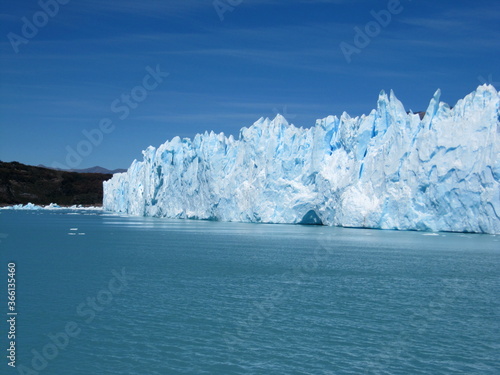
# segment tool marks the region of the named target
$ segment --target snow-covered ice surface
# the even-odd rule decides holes
[[[49,204],[44,206],[36,205],[32,203],[29,203],[25,205],[19,204],[10,206],[0,207],[0,210],[93,210],[91,211],[98,210],[102,210],[102,207],[92,206],[73,205],[71,206],[60,206],[54,203]]]
[[[440,90],[436,92],[422,121],[417,114],[408,113],[393,93],[380,93],[376,109],[368,115],[352,118],[346,112],[339,118],[332,116],[319,120],[310,128],[296,128],[279,115],[273,121],[262,118],[248,128],[242,128],[238,138],[205,132],[190,139],[176,137],[157,148],[149,147],[143,152],[144,160],[133,162],[127,172],[118,174],[104,183],[104,209],[133,215],[269,223],[301,223],[385,229],[500,233],[500,94],[492,85],[483,85],[460,101],[452,109],[440,100]]]

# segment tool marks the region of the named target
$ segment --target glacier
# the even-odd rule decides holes
[[[500,234],[500,94],[492,85],[483,85],[451,107],[440,101],[440,89],[435,93],[423,117],[407,111],[391,90],[389,95],[381,91],[376,108],[367,115],[351,118],[345,111],[340,117],[328,116],[309,128],[295,127],[279,114],[273,120],[261,118],[251,126],[242,128],[238,138],[212,132],[197,135],[192,139],[175,137],[157,148],[150,146],[143,152],[143,161],[134,160],[127,172],[116,174],[103,184],[104,193],[103,206],[104,210],[134,215],[173,218],[269,223],[315,224],[350,227],[408,230],[470,232]]]

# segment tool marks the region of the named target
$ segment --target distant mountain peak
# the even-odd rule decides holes
[[[125,172],[128,170],[124,169],[118,169],[110,170],[106,168],[100,166],[96,166],[88,168],[82,169],[66,169],[54,168],[48,167],[42,164],[39,164],[38,167],[40,167],[49,169],[66,171],[70,172],[85,173],[93,173],[108,174],[112,174]]]

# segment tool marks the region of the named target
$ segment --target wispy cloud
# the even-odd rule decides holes
[[[422,30],[437,31],[448,34],[468,34],[477,32],[481,25],[490,23],[497,25],[500,15],[500,5],[497,3],[492,3],[487,6],[480,3],[471,3],[470,6],[464,7],[445,8],[444,10],[422,17],[407,16],[397,19],[400,23],[421,28]],[[498,27],[491,29],[492,32],[497,33]]]
[[[14,22],[19,21],[19,18],[13,15],[9,14],[0,14],[0,21],[3,22]]]
[[[133,0],[110,0],[106,1],[88,0],[87,1],[78,3],[78,13],[100,13],[105,12],[119,14],[141,15],[155,18],[176,17],[183,16],[202,11],[215,14],[213,11],[214,6],[212,0],[171,0],[167,1],[161,0],[150,0],[141,2]],[[241,3],[241,7],[252,7],[277,6],[288,7],[297,4],[308,4],[312,6],[316,4],[325,5],[340,5],[351,4],[355,2],[360,2],[363,0],[289,0],[285,1],[281,0],[246,0]]]
[[[419,18],[415,17],[413,18],[402,18],[400,21],[401,23],[409,25],[416,26],[428,29],[443,31],[447,32],[459,29],[464,27],[464,22],[455,19],[431,18]]]

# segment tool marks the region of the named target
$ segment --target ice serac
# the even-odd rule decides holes
[[[500,234],[500,95],[492,86],[484,85],[458,102],[452,109],[440,101],[440,90],[433,96],[423,120],[416,114],[408,113],[392,92],[380,94],[376,108],[370,114],[352,118],[346,112],[339,118],[332,116],[319,120],[310,128],[299,128],[289,124],[280,114],[273,120],[262,118],[248,128],[241,129],[238,139],[211,132],[197,135],[192,139],[176,137],[157,148],[150,147],[143,151],[144,161],[134,161],[127,172],[118,174],[104,184],[104,209],[133,215],[249,222],[318,224],[352,227],[391,229],[472,232]]]

